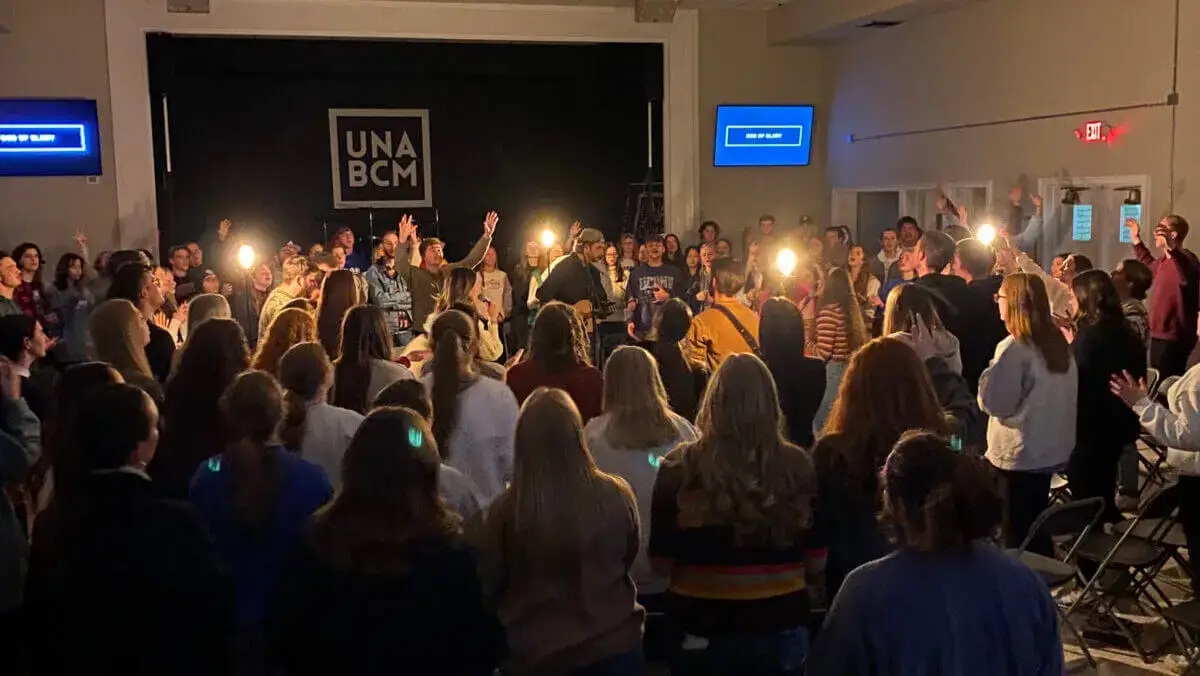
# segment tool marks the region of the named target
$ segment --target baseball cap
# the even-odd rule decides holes
[[[585,244],[594,244],[604,242],[605,238],[603,233],[597,229],[593,228],[583,228],[580,232],[578,239],[579,242]]]

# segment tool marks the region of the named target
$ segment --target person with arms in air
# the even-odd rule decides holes
[[[417,234],[417,223],[409,216],[404,216],[399,223],[399,235],[400,247],[395,258],[398,274],[406,279],[412,296],[412,325],[418,332],[425,326],[427,316],[433,311],[437,297],[442,291],[450,269],[460,267],[475,268],[482,260],[492,241],[492,237],[499,220],[498,214],[492,210],[486,214],[483,224],[483,234],[465,257],[455,263],[445,260],[442,241],[435,237],[422,238],[418,245],[422,263],[420,267],[411,264],[410,248],[414,244]]]

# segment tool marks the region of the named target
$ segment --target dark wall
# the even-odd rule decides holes
[[[350,225],[364,239],[368,231],[368,209],[333,210],[327,110],[331,108],[429,108],[434,209],[412,209],[425,234],[441,233],[451,257],[459,257],[479,234],[483,213],[493,208],[502,214],[498,236],[502,247],[551,220],[565,226],[577,218],[615,235],[622,227],[629,183],[644,180],[647,160],[646,100],[655,99],[655,164],[661,167],[661,45],[552,45],[426,42],[199,38],[151,34],[148,44],[157,156],[160,228],[163,246],[194,239],[226,217],[280,241],[291,239],[306,245],[321,238],[321,223]],[[171,173],[165,173],[161,96],[169,96]],[[373,209],[376,235],[396,225],[399,210]]]

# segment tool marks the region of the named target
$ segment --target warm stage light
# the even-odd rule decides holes
[[[238,264],[244,269],[249,270],[254,264],[256,257],[255,253],[252,247],[247,244],[243,244],[238,248],[236,256]]]
[[[790,249],[783,249],[778,254],[776,260],[777,267],[781,274],[785,276],[790,276],[794,270],[797,264],[797,255]]]
[[[991,245],[996,237],[996,231],[994,227],[987,224],[979,226],[976,230],[976,238],[986,245]]]
[[[556,237],[553,231],[548,228],[541,233],[541,243],[544,249],[549,249],[554,244]]]

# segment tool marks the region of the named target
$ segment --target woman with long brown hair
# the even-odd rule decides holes
[[[331,361],[336,361],[340,355],[341,345],[340,341],[342,324],[346,315],[350,309],[365,302],[354,272],[348,270],[339,269],[328,272],[322,284],[320,298],[316,312],[317,334]]]
[[[1005,278],[997,295],[998,309],[1009,334],[997,347],[991,363],[980,376],[978,400],[981,410],[989,416],[986,457],[1003,476],[1006,511],[1003,525],[1007,547],[1019,547],[1037,517],[1048,505],[1049,488],[1053,473],[1066,465],[1076,444],[1076,423],[1078,375],[1071,349],[1052,318],[1046,288],[1042,280],[1034,274],[1016,273]],[[1050,542],[1044,540],[1033,543],[1036,551],[1049,554]]]
[[[382,407],[368,414],[348,447],[342,465],[342,488],[333,500],[313,516],[308,534],[279,584],[268,618],[268,638],[274,658],[293,675],[396,673],[448,674],[491,676],[503,647],[503,631],[484,603],[475,557],[463,541],[460,520],[438,496],[439,453],[431,431],[421,416],[406,408]],[[445,646],[445,631],[453,629],[454,646]]]
[[[279,380],[285,391],[286,414],[279,434],[283,446],[325,469],[335,490],[339,489],[342,458],[350,441],[363,419],[362,413],[327,404],[327,395],[334,383],[333,369],[322,346],[315,342],[305,342],[294,346],[285,353],[279,367]]]
[[[1005,509],[987,464],[977,457],[955,452],[944,437],[925,431],[906,432],[889,455],[881,473],[888,511],[904,535],[897,552],[856,569],[849,577],[830,608],[807,665],[808,673],[847,676],[897,676],[901,674],[1064,674],[1064,658],[1054,603],[1043,580],[1024,563],[988,542]]]
[[[150,341],[149,325],[136,306],[130,301],[123,299],[112,299],[99,304],[89,318],[88,327],[92,356],[111,365],[126,382],[141,388],[157,402],[162,402],[163,392],[152,371],[145,349]]]
[[[638,501],[638,511],[642,521],[642,545],[633,569],[634,580],[640,596],[661,594],[666,591],[666,578],[651,569],[646,553],[650,530],[651,498],[658,465],[663,457],[681,443],[696,441],[698,435],[692,423],[669,409],[666,391],[653,356],[641,347],[620,346],[605,363],[603,394],[603,414],[587,423],[585,430],[587,445],[599,469],[625,479],[629,483]]]
[[[909,429],[924,429],[949,436],[951,429],[939,403],[927,370],[915,351],[903,341],[886,337],[873,340],[855,354],[843,379],[830,417],[814,449],[814,456],[820,487],[821,513],[828,522],[821,524],[830,539],[826,580],[829,594],[835,593],[846,575],[856,567],[891,551],[887,535],[877,522],[882,503],[877,475],[893,445]]]
[[[530,341],[529,358],[509,370],[506,380],[520,405],[534,391],[540,387],[552,387],[565,390],[572,398],[579,409],[585,423],[600,414],[603,385],[603,374],[591,364],[588,355],[588,341],[579,316],[573,307],[560,302],[552,302],[545,305],[535,318]]]
[[[433,433],[445,463],[464,473],[478,487],[481,500],[486,505],[500,494],[511,475],[514,434],[519,407],[510,389],[502,381],[479,376],[472,359],[476,345],[475,322],[465,312],[450,310],[438,315],[432,325],[431,338],[434,355],[434,366],[431,374],[424,376],[423,382],[429,387],[433,406]]]
[[[737,354],[727,357],[711,379],[696,421],[700,440],[679,446],[664,459],[656,480],[652,500],[651,533],[648,551],[652,561],[662,562],[669,575],[668,615],[690,637],[671,656],[671,673],[680,676],[700,674],[798,673],[803,667],[807,644],[811,581],[818,578],[824,565],[823,543],[813,532],[813,502],[818,488],[809,453],[785,440],[777,392],[767,366],[754,355]]]
[[[297,308],[285,308],[276,315],[267,329],[265,336],[261,337],[250,367],[255,370],[277,375],[280,361],[285,353],[296,344],[317,340],[316,323],[311,313]]]
[[[214,318],[197,325],[181,352],[175,371],[167,386],[167,395],[163,408],[164,431],[159,450],[148,470],[161,496],[184,500],[188,493],[188,484],[202,462],[222,451],[227,442],[224,418],[219,406],[220,397],[239,374],[247,368],[249,359],[248,350],[241,326],[235,320]]]
[[[785,422],[787,437],[793,443],[805,448],[811,448],[814,440],[813,421],[824,395],[825,385],[825,363],[819,359],[805,355],[800,347],[806,343],[805,324],[801,310],[788,298],[777,297],[767,299],[762,305],[759,330],[761,354],[775,381]]]
[[[480,285],[479,276],[472,268],[460,267],[451,269],[445,281],[442,293],[438,296],[434,311],[427,320],[427,331],[436,315],[449,309],[471,307],[477,323],[476,332],[479,340],[478,357],[486,362],[495,361],[503,356],[504,350],[499,334],[498,312],[502,309],[486,305],[480,299]]]
[[[848,273],[843,268],[834,268],[828,274],[820,298],[820,307],[815,320],[815,356],[826,362],[826,385],[823,400],[814,418],[814,432],[822,429],[832,407],[848,363],[853,353],[867,341],[868,337],[862,314],[855,296]]]
[[[383,311],[379,307],[371,305],[361,305],[353,308],[347,313],[342,328],[341,343],[341,354],[334,363],[334,385],[331,402],[335,406],[365,414],[377,394],[396,380],[416,378],[409,368],[391,361],[392,343]]]
[[[641,647],[643,610],[638,604],[630,570],[638,551],[639,524],[636,501],[626,481],[598,470],[586,446],[579,412],[563,390],[540,388],[528,397],[517,424],[515,469],[511,486],[493,504],[487,514],[483,572],[485,594],[491,596],[508,636],[509,656],[502,671],[514,675],[552,673],[640,674],[644,663]]]
[[[272,375],[259,371],[242,372],[219,398],[228,442],[223,452],[202,463],[191,483],[189,498],[208,528],[227,567],[233,571],[236,606],[234,616],[238,661],[249,666],[262,663],[262,632],[266,599],[272,591],[294,543],[312,513],[333,495],[329,480],[324,471],[279,444],[279,432],[285,412],[284,391]]]

